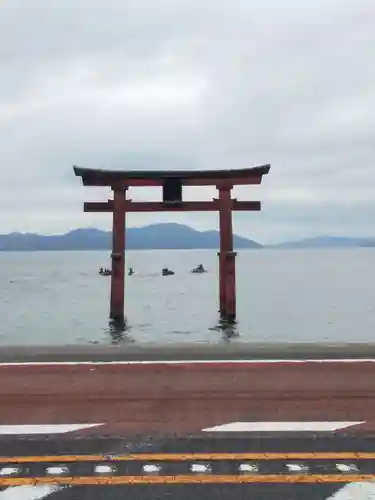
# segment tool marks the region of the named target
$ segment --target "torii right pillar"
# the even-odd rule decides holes
[[[236,285],[235,262],[236,252],[233,251],[232,207],[231,191],[234,185],[228,184],[217,185],[219,193],[218,203],[219,207],[220,246],[219,257],[219,288],[220,318],[224,321],[231,323],[235,322],[236,316]]]

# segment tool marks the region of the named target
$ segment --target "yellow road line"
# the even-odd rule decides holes
[[[65,485],[104,485],[159,484],[220,484],[225,483],[230,484],[253,483],[333,483],[360,482],[375,481],[375,474],[353,475],[275,475],[187,475],[165,476],[129,476],[97,477],[92,476],[88,477],[40,477],[18,478],[0,478],[0,486],[11,486],[34,485],[48,484]]]
[[[0,463],[29,463],[52,462],[80,462],[125,461],[176,461],[199,460],[213,461],[216,460],[316,460],[368,460],[375,459],[375,453],[365,452],[295,452],[291,453],[148,453],[144,453],[121,455],[63,455],[43,456],[39,455],[35,456],[18,456],[0,457]]]

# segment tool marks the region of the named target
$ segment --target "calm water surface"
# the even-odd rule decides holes
[[[351,250],[253,250],[240,252],[237,259],[238,326],[235,332],[217,329],[218,317],[217,255],[215,251],[134,251],[127,254],[127,266],[133,266],[137,274],[126,279],[126,308],[128,326],[125,332],[114,331],[108,326],[109,278],[98,276],[97,271],[101,266],[109,266],[109,252],[70,252],[0,253],[0,277],[1,289],[0,312],[0,344],[51,344],[137,342],[173,343],[198,342],[219,343],[231,339],[237,342],[315,341],[320,342],[375,341],[375,251],[371,249]],[[203,275],[191,275],[188,270],[202,262],[211,272]],[[161,278],[159,274],[161,267],[169,267],[177,271],[175,276]]]

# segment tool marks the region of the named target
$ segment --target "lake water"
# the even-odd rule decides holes
[[[237,260],[237,291],[238,325],[235,331],[218,329],[218,271],[216,251],[128,251],[127,266],[133,266],[137,274],[126,279],[125,305],[128,322],[126,331],[115,331],[108,326],[109,288],[110,278],[101,277],[96,273],[101,266],[110,266],[109,252],[70,252],[0,253],[0,277],[1,289],[0,312],[0,345],[6,345],[138,342],[172,343],[201,342],[219,343],[231,339],[236,342],[347,342],[373,342],[375,338],[375,251],[371,249],[349,250],[260,250],[240,251]],[[203,275],[191,275],[188,270],[202,262],[211,272]],[[176,270],[176,276],[161,277],[159,273],[162,266]]]

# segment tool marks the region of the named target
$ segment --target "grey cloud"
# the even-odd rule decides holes
[[[2,8],[0,20],[0,152],[2,183],[0,190],[0,232],[11,230],[64,230],[77,225],[109,225],[107,216],[81,214],[82,200],[108,196],[108,192],[84,192],[72,173],[71,164],[120,168],[234,168],[272,162],[272,169],[261,188],[248,191],[253,198],[265,199],[264,214],[236,215],[236,223],[243,234],[260,236],[262,240],[282,238],[282,234],[337,232],[374,231],[368,219],[375,199],[375,172],[373,166],[375,151],[375,67],[372,63],[375,43],[373,24],[375,5],[371,0],[305,0],[280,2],[276,0],[189,1],[169,0],[88,1],[52,0],[33,6],[25,0],[8,0]],[[202,229],[216,223],[214,216],[186,214],[178,218]],[[142,216],[133,216],[134,224],[161,218]],[[150,190],[136,196],[147,197]]]

